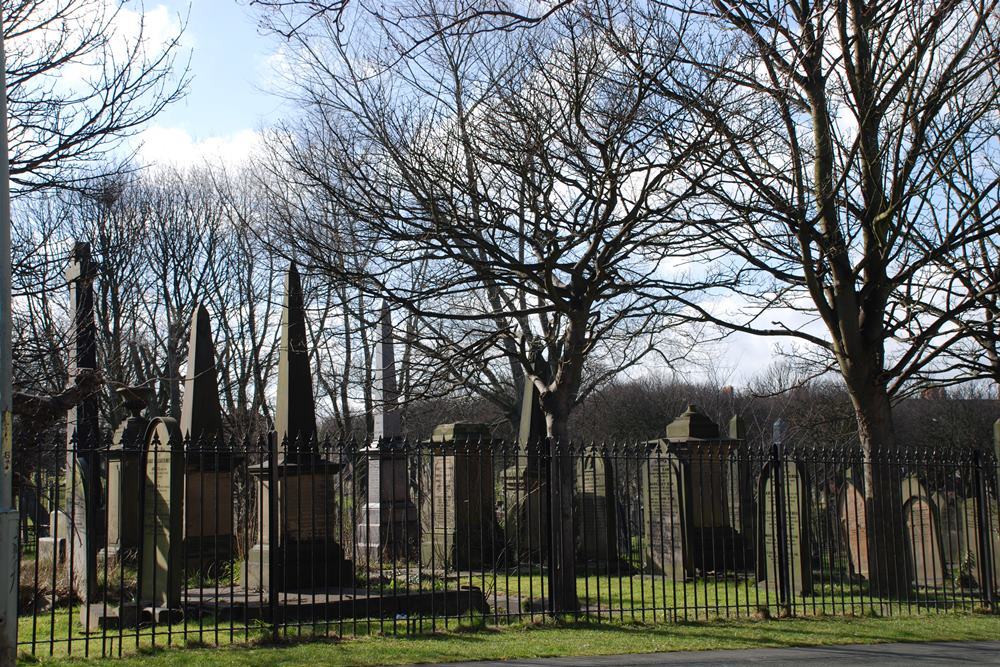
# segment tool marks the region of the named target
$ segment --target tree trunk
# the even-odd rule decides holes
[[[911,578],[906,531],[903,519],[901,489],[903,471],[893,455],[895,442],[890,400],[884,387],[877,386],[864,391],[851,393],[858,424],[858,432],[865,458],[865,488],[869,533],[868,540],[871,590],[874,594],[891,597],[903,597],[909,594]]]
[[[553,613],[570,613],[578,611],[579,603],[576,590],[575,545],[573,506],[573,495],[575,475],[575,459],[571,456],[568,423],[568,410],[558,401],[552,401],[554,411],[546,410],[547,431],[550,441],[550,541],[549,586]]]

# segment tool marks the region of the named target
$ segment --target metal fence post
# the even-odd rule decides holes
[[[977,509],[976,518],[978,524],[977,528],[978,554],[979,552],[980,587],[984,605],[992,610],[994,605],[993,594],[994,575],[998,574],[993,572],[993,556],[992,551],[993,545],[989,503],[988,486],[985,479],[985,467],[981,450],[977,448],[973,451],[974,475],[974,489]]]
[[[785,499],[785,480],[783,460],[784,456],[783,445],[785,426],[783,421],[779,419],[773,425],[772,449],[771,454],[774,478],[774,494],[777,542],[776,550],[778,581],[777,591],[779,598],[779,605],[786,612],[790,610],[790,584],[788,555],[792,545],[788,544],[787,514]]]
[[[280,574],[280,558],[281,550],[279,542],[278,483],[278,447],[277,432],[271,431],[268,435],[268,492],[267,497],[268,531],[268,605],[271,625],[272,641],[277,642],[279,638],[279,628],[280,624],[278,598],[278,582]]]

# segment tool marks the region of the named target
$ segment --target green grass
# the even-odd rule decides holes
[[[622,653],[827,645],[833,644],[996,639],[1000,634],[1000,617],[968,614],[935,614],[906,617],[814,617],[778,620],[724,620],[670,624],[582,623],[513,626],[501,629],[456,630],[421,636],[368,636],[351,639],[265,645],[258,643],[223,648],[145,649],[133,658],[106,660],[54,659],[22,657],[24,665],[37,660],[44,665],[109,665],[165,667],[188,665],[209,665],[216,667],[238,665],[291,667],[297,665],[363,666],[487,659],[518,659],[557,656],[609,655]]]

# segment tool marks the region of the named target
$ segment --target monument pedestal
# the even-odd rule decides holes
[[[188,573],[209,570],[218,564],[232,561],[235,556],[233,505],[233,456],[229,452],[189,454],[185,474],[185,498],[184,549]]]
[[[275,585],[282,591],[354,585],[354,565],[345,558],[344,550],[338,540],[341,528],[336,503],[338,489],[336,482],[342,464],[315,457],[277,464],[277,492],[271,489],[269,464],[265,464],[250,469],[251,474],[261,481],[257,513],[261,520],[261,541],[252,547],[248,557],[248,565],[243,577],[244,585],[250,590],[261,590]],[[271,503],[276,503],[277,526],[271,530]],[[279,581],[271,582],[272,563],[276,568]],[[272,532],[276,535],[277,543],[271,544]]]
[[[368,463],[368,501],[362,510],[360,523],[356,528],[356,541],[359,555],[369,566],[417,557],[420,540],[420,528],[417,508],[409,497],[408,482],[408,460],[402,444],[389,441],[366,451]]]

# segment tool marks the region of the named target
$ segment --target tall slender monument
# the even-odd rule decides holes
[[[85,603],[93,597],[96,588],[97,552],[102,542],[102,527],[99,522],[101,502],[101,465],[99,447],[98,404],[97,396],[92,394],[79,402],[67,412],[67,456],[65,480],[68,499],[67,512],[72,519],[71,551],[73,555],[73,590]],[[70,346],[69,381],[74,384],[84,370],[94,371],[97,365],[93,283],[97,273],[96,265],[92,262],[90,243],[77,242],[72,249],[69,266],[65,274],[70,290],[70,319],[72,323]]]
[[[184,494],[184,551],[189,571],[211,568],[214,564],[232,559],[234,552],[232,454],[224,445],[223,425],[214,348],[209,313],[203,304],[197,304],[192,317],[184,395],[179,426],[187,445]]]
[[[407,454],[403,449],[401,421],[398,406],[398,391],[396,381],[391,316],[387,305],[383,302],[380,318],[380,339],[376,348],[373,400],[375,405],[373,439],[366,453],[368,463],[368,497],[356,535],[359,552],[370,563],[376,560],[390,562],[415,555],[420,541],[418,512],[408,492]]]
[[[286,276],[284,305],[282,312],[275,428],[280,447],[277,461],[269,460],[249,470],[260,482],[258,515],[261,526],[259,543],[252,547],[244,580],[252,590],[276,585],[280,591],[350,584],[353,580],[353,565],[345,559],[340,540],[340,521],[337,515],[337,484],[342,461],[325,459],[318,449],[303,292],[297,268],[293,261]],[[271,582],[272,559],[277,559],[278,582]],[[278,467],[275,473],[278,489],[271,488],[272,466]],[[272,526],[272,503],[276,504],[277,526]],[[278,543],[272,544],[272,534]]]

